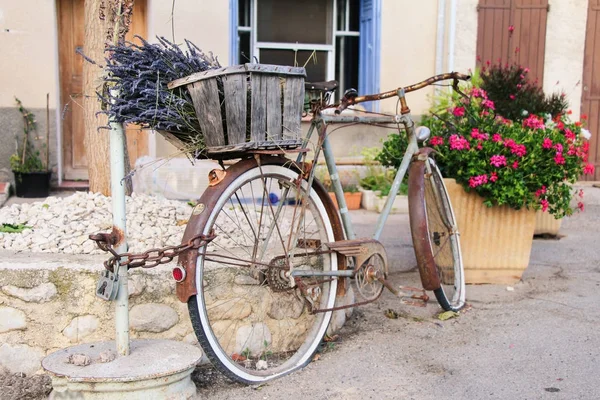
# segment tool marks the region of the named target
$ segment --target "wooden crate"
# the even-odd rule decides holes
[[[306,73],[305,68],[258,64],[244,64],[196,73],[168,84],[170,89],[186,85],[191,96],[207,147],[207,152],[211,157],[220,158],[235,157],[246,150],[255,149],[295,148],[301,145],[301,121],[304,99],[304,80]]]

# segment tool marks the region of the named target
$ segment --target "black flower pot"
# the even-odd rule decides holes
[[[13,171],[15,178],[16,197],[37,198],[45,197],[49,196],[51,172],[31,172],[27,173],[15,172]]]

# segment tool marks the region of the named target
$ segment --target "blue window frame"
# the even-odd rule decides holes
[[[358,88],[360,94],[379,92],[380,61],[381,0],[316,0],[301,2],[293,0],[230,0],[230,63],[235,64],[257,60],[267,63],[288,64],[295,62],[299,65],[306,64],[308,80],[327,80],[336,79],[340,85],[338,96],[350,87]],[[309,27],[303,31],[299,29],[291,30],[286,37],[285,29],[291,25],[283,18],[276,17],[293,11],[294,7],[300,7],[299,13],[310,8],[311,12],[303,13],[303,26]],[[265,25],[277,29],[278,35],[271,34]],[[310,53],[314,56],[310,63]],[[374,107],[367,103],[366,108]],[[256,7],[258,2],[262,8]]]

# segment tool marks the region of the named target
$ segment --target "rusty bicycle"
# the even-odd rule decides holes
[[[287,68],[286,83],[282,83],[281,68],[273,66],[264,79],[255,76],[251,86],[252,96],[264,93],[262,106],[229,106],[225,120],[251,121],[253,146],[235,144],[234,135],[246,136],[229,126],[226,133],[219,127],[207,127],[206,132],[214,128],[236,145],[226,146],[222,139],[214,143],[227,153],[214,151],[213,158],[237,158],[232,165],[211,171],[208,187],[193,210],[182,241],[188,244],[199,238],[206,240],[197,246],[189,245],[181,251],[174,273],[179,300],[187,302],[192,323],[200,344],[215,367],[230,378],[248,384],[256,384],[287,374],[309,363],[326,332],[332,316],[346,309],[375,301],[386,287],[397,295],[427,300],[427,296],[414,294],[412,288],[396,288],[387,280],[388,266],[385,250],[379,239],[401,182],[408,170],[410,227],[423,289],[432,291],[443,310],[459,310],[465,304],[465,287],[458,232],[451,204],[431,149],[417,145],[430,137],[428,129],[415,127],[406,99],[406,94],[437,82],[451,80],[456,89],[459,81],[470,77],[457,73],[442,74],[413,85],[374,95],[359,96],[354,90],[347,91],[338,103],[332,104],[330,98],[336,83],[305,83],[297,79],[303,72],[301,68]],[[371,238],[357,238],[345,202],[327,130],[331,124],[381,123],[402,130],[408,137],[409,143],[392,185],[388,199]],[[350,105],[397,97],[399,110],[393,115],[359,116],[342,112]],[[340,206],[338,212],[324,187],[315,176],[315,166],[323,155]],[[286,140],[286,131],[299,131],[298,107],[305,106],[312,117],[309,131],[300,141]],[[240,92],[249,78],[234,79],[231,72],[219,81],[228,93]],[[277,142],[257,142],[254,129],[257,119],[268,134],[276,131]],[[336,302],[347,294],[351,287],[357,299],[349,304]],[[212,87],[193,87],[205,103]],[[188,79],[182,83],[201,82],[216,73],[204,73],[201,78]],[[286,113],[292,105],[296,120],[286,121]],[[317,134],[313,151],[309,152],[310,138]],[[269,76],[274,71],[280,75]]]

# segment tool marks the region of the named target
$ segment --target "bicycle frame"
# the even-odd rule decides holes
[[[356,236],[345,200],[330,141],[327,135],[327,124],[361,123],[398,124],[404,125],[408,138],[409,143],[394,179],[385,205],[378,218],[372,238],[378,240],[390,213],[399,188],[409,167],[412,158],[419,150],[415,133],[414,123],[409,113],[402,115],[371,117],[340,116],[317,114],[313,119],[309,130],[305,138],[305,148],[316,128],[319,133],[319,144],[315,154],[314,162],[317,162],[321,147],[338,204],[343,226],[347,239],[355,239]],[[301,155],[297,161],[301,162]]]

